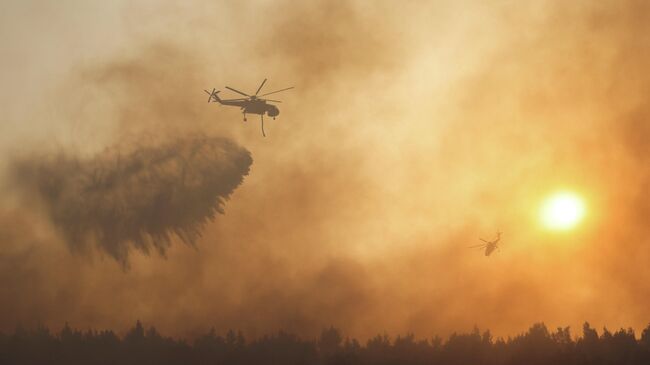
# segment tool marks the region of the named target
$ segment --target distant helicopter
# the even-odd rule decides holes
[[[479,239],[486,243],[480,245],[470,246],[470,248],[485,248],[485,256],[489,256],[490,254],[494,252],[494,250],[498,249],[498,242],[500,241],[501,235],[502,232],[497,232],[497,236],[495,240],[491,241],[483,240],[485,239],[479,238]]]
[[[264,125],[264,119],[263,117],[265,113],[274,119],[279,115],[279,109],[274,105],[266,103],[271,102],[279,103],[282,101],[261,98],[261,97],[292,89],[295,87],[290,87],[263,94],[258,96],[258,95],[267,80],[265,78],[254,95],[249,95],[226,85],[226,88],[239,94],[246,96],[246,98],[228,99],[220,99],[217,94],[220,92],[213,88],[212,92],[204,90],[209,96],[208,102],[213,101],[217,102],[223,105],[234,106],[240,107],[243,111],[244,117],[243,121],[247,121],[246,114],[259,114],[261,117],[261,127],[263,136],[265,136]]]

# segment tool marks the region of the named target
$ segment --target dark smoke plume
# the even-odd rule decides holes
[[[86,160],[63,154],[42,158],[31,157],[14,163],[13,178],[29,195],[38,197],[52,222],[60,231],[73,250],[84,250],[93,242],[115,259],[126,265],[129,249],[133,247],[148,254],[152,248],[163,254],[175,235],[185,243],[194,244],[206,222],[215,218],[216,213],[223,213],[225,202],[248,174],[252,159],[247,150],[224,138],[193,137],[180,139],[153,147],[142,147],[123,155],[115,151],[108,151]]]

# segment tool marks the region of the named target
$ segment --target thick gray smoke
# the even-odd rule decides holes
[[[187,244],[194,244],[206,222],[215,218],[216,213],[223,213],[225,202],[248,174],[252,159],[248,151],[226,138],[188,137],[152,147],[142,147],[123,155],[117,151],[108,151],[86,160],[63,154],[41,158],[33,156],[18,160],[13,167],[13,176],[16,182],[28,195],[37,197],[51,221],[60,231],[72,249],[84,251],[90,244],[95,243],[112,257],[126,265],[129,251],[132,247],[147,253],[154,249],[163,254],[175,235]]]

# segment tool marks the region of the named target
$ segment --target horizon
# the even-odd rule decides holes
[[[140,321],[120,338],[111,331],[88,330],[83,333],[66,326],[56,335],[43,326],[31,332],[19,329],[11,336],[0,335],[0,361],[11,363],[140,363],[196,364],[215,363],[244,364],[254,363],[327,364],[355,363],[368,364],[423,364],[434,363],[529,364],[615,363],[644,364],[650,359],[650,326],[645,328],[639,341],[635,337],[632,329],[610,332],[605,329],[601,336],[587,322],[583,326],[583,336],[573,340],[568,327],[550,331],[541,323],[532,325],[527,332],[505,339],[493,337],[488,329],[482,333],[476,326],[471,333],[453,333],[445,341],[438,336],[422,340],[411,334],[392,338],[385,334],[372,337],[362,344],[354,338],[346,337],[333,327],[325,328],[317,338],[308,339],[282,331],[251,340],[239,332],[229,331],[223,336],[216,334],[214,329],[196,338],[191,342],[165,337],[153,327],[145,328]]]
[[[256,342],[273,336],[282,335],[295,336],[302,341],[316,341],[327,332],[335,331],[340,337],[342,342],[356,341],[360,344],[367,344],[378,338],[386,340],[392,344],[397,340],[407,338],[432,345],[438,340],[442,345],[457,336],[478,335],[482,337],[486,334],[490,335],[489,342],[493,344],[501,342],[510,342],[517,338],[525,336],[533,330],[541,329],[546,330],[551,339],[558,334],[569,334],[567,338],[574,342],[585,339],[585,329],[592,331],[601,339],[619,333],[633,336],[636,341],[650,340],[650,323],[644,328],[637,332],[632,328],[609,328],[605,326],[600,329],[592,327],[587,321],[582,324],[579,330],[575,330],[570,326],[547,327],[545,323],[541,322],[531,324],[523,331],[505,336],[494,336],[488,327],[483,329],[475,326],[468,330],[453,331],[444,337],[437,334],[421,335],[411,332],[390,334],[384,331],[364,338],[358,338],[347,335],[340,329],[333,326],[326,326],[317,334],[310,336],[305,336],[282,329],[278,329],[252,337],[236,328],[218,329],[213,326],[204,332],[185,337],[169,335],[159,332],[153,324],[149,324],[136,320],[133,326],[121,332],[117,332],[110,328],[76,328],[71,326],[66,322],[58,330],[39,324],[32,327],[26,327],[19,324],[11,331],[4,332],[0,330],[0,335],[7,337],[39,334],[44,331],[54,338],[61,339],[62,334],[89,335],[97,336],[103,333],[110,333],[123,340],[127,338],[133,332],[151,333],[161,337],[181,342],[189,341],[194,342],[205,336],[215,336],[222,339],[233,335],[244,338],[246,343]]]

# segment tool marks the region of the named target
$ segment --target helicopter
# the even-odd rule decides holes
[[[494,250],[498,249],[498,242],[500,241],[501,235],[501,231],[497,232],[497,238],[492,241],[488,241],[481,238],[478,238],[482,241],[486,243],[484,243],[479,245],[471,246],[468,248],[485,248],[485,256],[489,256],[490,254],[494,252]]]
[[[212,101],[217,102],[223,105],[240,107],[243,111],[244,121],[247,121],[246,114],[259,114],[261,118],[261,126],[262,134],[265,138],[264,123],[264,114],[266,114],[274,119],[279,115],[279,110],[276,105],[269,104],[266,102],[278,103],[282,102],[278,100],[266,99],[262,98],[262,97],[295,88],[293,86],[260,95],[259,94],[267,79],[264,79],[254,95],[250,95],[230,87],[226,85],[226,88],[244,96],[246,98],[228,99],[221,99],[218,95],[219,91],[213,88],[212,92],[204,90],[209,96],[208,103]]]

